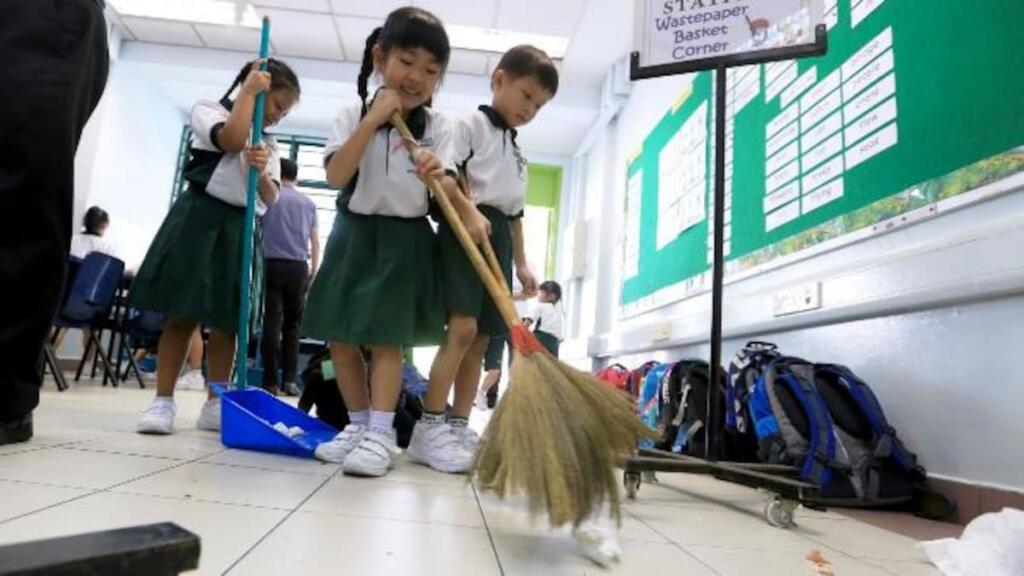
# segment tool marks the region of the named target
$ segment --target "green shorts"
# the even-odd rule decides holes
[[[484,356],[484,369],[488,371],[493,370],[501,370],[503,365],[504,348],[506,347],[506,337],[497,336],[499,337],[491,336],[489,344]]]
[[[556,358],[558,358],[559,352],[559,342],[558,338],[551,334],[540,330],[533,332],[539,342]]]
[[[508,328],[486,290],[479,276],[453,232],[446,222],[442,221],[438,230],[439,254],[443,287],[445,309],[448,314],[458,313],[476,318],[478,333],[493,336],[503,336],[507,334]],[[491,242],[503,273],[506,286],[511,290],[512,282],[512,263],[513,251],[511,229],[509,217],[499,210],[489,206],[481,205],[477,208],[488,218],[492,227]]]

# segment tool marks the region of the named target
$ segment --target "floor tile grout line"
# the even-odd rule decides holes
[[[229,573],[245,558],[268,538],[290,518],[295,515],[298,511],[332,479],[333,475],[326,478],[294,508],[289,511],[262,536],[251,546],[229,565],[221,574],[225,575]]]
[[[452,523],[448,522],[402,518],[389,517],[371,514],[365,514],[350,512],[337,512],[307,509],[298,512],[305,514],[340,517],[352,519],[372,520],[376,521],[406,524],[413,524],[427,526],[433,526],[471,530],[485,530],[486,526]]]
[[[0,483],[9,483],[31,485],[46,488],[55,488],[72,489],[88,491],[97,490],[103,490],[100,488],[78,486],[67,484],[55,484],[55,483],[16,479],[4,478],[0,477]]]
[[[0,520],[0,526],[38,513],[70,503],[103,492],[103,489],[87,489],[87,492],[49,505],[20,514],[6,519]]]
[[[106,492],[123,485],[142,479],[195,462],[199,459],[187,461],[178,461],[175,465],[164,468],[109,486],[102,488],[79,488],[92,491],[85,494],[57,503],[22,514],[16,516],[0,522],[1,525],[59,506],[100,493]]]
[[[688,550],[681,544],[661,532],[641,518],[626,508],[625,512],[643,525],[666,540],[671,545],[675,547],[704,567],[712,573],[718,576],[722,576],[722,574],[704,561]]]
[[[232,502],[202,498],[184,497],[179,496],[158,494],[130,491],[113,491],[106,489],[99,490],[107,494],[116,495],[133,496],[153,499],[175,501],[183,503],[196,503],[211,504],[241,508],[281,512],[291,510],[287,507],[282,507],[266,506],[236,502]]]
[[[226,449],[214,454],[205,456],[196,463],[200,464],[230,468],[234,468],[248,470],[258,470],[266,472],[276,472],[288,474],[296,474],[310,476],[322,476],[333,477],[336,472],[319,472],[296,470],[288,470],[280,468],[273,468],[245,465],[241,465],[230,463],[206,461],[205,459],[227,451],[230,449]]]
[[[182,458],[167,456],[160,456],[149,454],[145,454],[134,452],[119,451],[110,449],[82,448],[64,447],[65,450],[72,450],[78,452],[82,452],[128,456],[162,460],[179,461],[186,461],[190,459]],[[199,457],[204,458],[213,454],[207,454]]]
[[[77,444],[107,437],[108,436],[93,436],[85,439],[63,442],[50,445],[43,445],[27,447],[23,449],[17,449],[7,452],[0,453],[0,457],[35,452],[52,449],[61,448],[66,448]]]
[[[481,502],[479,493],[476,485],[471,482],[470,484],[480,512],[488,538],[501,576],[505,576],[505,572],[495,540],[490,528],[488,521]]]

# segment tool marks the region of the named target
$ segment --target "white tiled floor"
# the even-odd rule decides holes
[[[146,437],[132,433],[138,412],[149,402],[152,392],[126,387],[115,390],[82,384],[61,395],[48,386],[36,416],[36,436],[31,443],[0,448],[0,544],[169,520],[201,535],[203,551],[198,574],[235,574],[508,575],[813,575],[805,556],[816,547],[830,560],[837,576],[936,575],[912,539],[833,513],[799,511],[797,528],[785,531],[769,527],[761,516],[766,494],[700,476],[660,475],[660,484],[641,486],[637,502],[625,506],[621,531],[622,561],[610,569],[600,569],[578,555],[567,529],[553,530],[530,520],[519,501],[501,501],[467,483],[463,477],[439,474],[403,460],[385,479],[373,480],[344,477],[335,466],[308,460],[224,449],[217,436],[192,428],[204,395],[189,391],[178,394],[178,433],[169,437]]]

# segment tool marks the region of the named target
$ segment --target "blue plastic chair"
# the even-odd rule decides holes
[[[98,252],[92,252],[83,259],[67,292],[63,306],[55,322],[55,326],[62,328],[88,329],[89,337],[75,380],[79,380],[90,346],[94,349],[99,356],[104,366],[104,383],[109,374],[117,385],[116,373],[100,342],[101,331],[106,325],[110,316],[116,293],[124,271],[124,262],[112,256]]]
[[[126,381],[130,372],[134,371],[138,383],[141,389],[145,387],[138,364],[135,359],[135,351],[145,348],[150,349],[155,348],[160,338],[165,320],[165,316],[159,312],[129,308],[124,315],[123,322],[120,328],[122,336],[119,354],[127,357],[128,363],[120,377],[120,381]]]

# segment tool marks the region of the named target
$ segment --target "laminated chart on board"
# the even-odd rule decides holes
[[[939,203],[976,190],[1002,192],[1024,177],[1024,50],[1020,49],[1019,22],[1024,21],[1024,3],[1019,0],[917,3],[906,0],[823,0],[830,47],[826,56],[728,70],[725,214],[726,275],[742,272]],[[622,280],[621,312],[629,317],[707,289],[710,263],[714,134],[713,73],[696,73],[684,96],[657,123],[628,162],[623,261],[631,265]],[[663,165],[693,141],[702,112],[707,119],[704,146],[692,149],[674,166]],[[703,175],[704,201],[698,204],[687,195]]]

